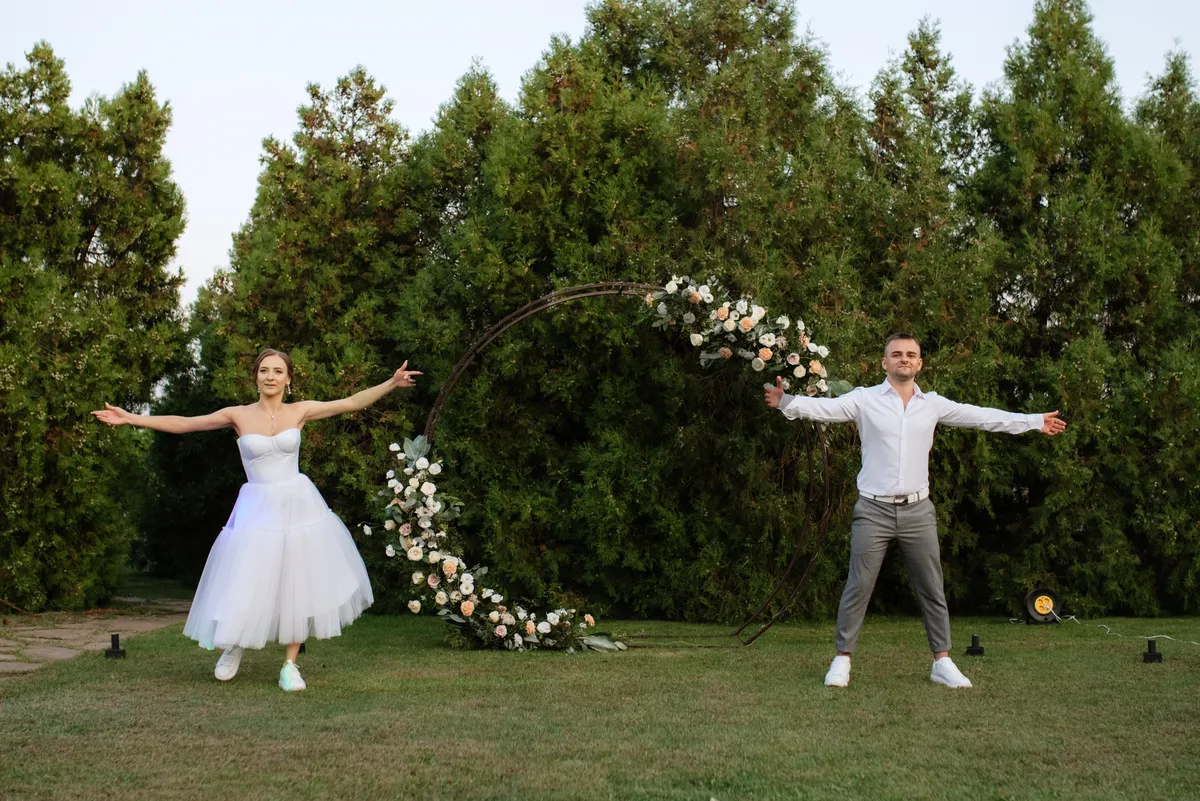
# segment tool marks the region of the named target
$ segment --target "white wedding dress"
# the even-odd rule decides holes
[[[261,648],[269,641],[287,643],[334,637],[374,602],[368,575],[348,529],[329,508],[313,483],[298,470],[301,430],[292,427],[273,436],[246,434],[237,441],[248,482],[242,486],[231,516],[211,549],[184,628],[184,634],[206,648]]]

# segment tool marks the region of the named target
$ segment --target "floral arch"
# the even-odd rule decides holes
[[[572,608],[533,612],[506,600],[503,594],[484,583],[488,567],[467,565],[450,523],[461,514],[462,502],[440,492],[436,483],[444,466],[429,457],[439,415],[453,390],[478,355],[513,326],[556,305],[591,297],[617,295],[639,296],[653,327],[684,336],[698,352],[702,366],[735,357],[766,377],[782,377],[785,388],[810,395],[842,393],[851,389],[845,381],[830,381],[821,360],[830,354],[827,348],[812,341],[802,320],[781,316],[769,320],[766,309],[747,297],[732,299],[711,276],[706,284],[687,276],[675,276],[663,286],[633,282],[601,282],[560,289],[522,306],[492,326],[467,350],[443,383],[421,436],[389,446],[399,465],[386,473],[387,488],[380,491],[386,556],[412,562],[412,598],[408,605],[413,614],[434,606],[439,617],[456,627],[448,638],[453,645],[466,648],[592,650],[624,650],[625,644],[594,632],[595,619]],[[800,566],[814,523],[811,513],[805,516],[792,560],[768,597],[737,629],[723,636],[748,646],[788,612],[812,570],[831,515],[827,441],[821,428],[808,442],[810,469],[816,458],[811,440],[816,440],[824,478],[822,487],[813,487],[811,468],[806,494],[824,506],[816,521],[813,552],[789,593],[783,596]],[[767,611],[781,595],[784,599],[773,615]],[[363,532],[370,537],[373,527],[364,524]]]

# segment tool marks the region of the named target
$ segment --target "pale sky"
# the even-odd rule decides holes
[[[262,141],[268,134],[290,142],[308,81],[328,87],[360,63],[384,86],[395,103],[395,117],[413,134],[429,128],[439,105],[450,98],[456,82],[476,58],[492,73],[505,100],[515,101],[523,74],[535,65],[555,33],[578,39],[585,29],[585,3],[578,0],[512,0],[506,3],[471,1],[363,0],[342,6],[310,0],[275,2],[212,0],[202,3],[61,1],[21,2],[6,0],[0,19],[0,63],[24,64],[24,55],[38,39],[48,41],[65,64],[73,86],[72,104],[78,107],[89,94],[111,95],[145,68],[161,99],[170,100],[175,119],[165,147],[186,200],[188,224],[174,264],[188,278],[182,301],[188,304],[217,268],[227,265],[231,236],[246,219],[255,195]],[[1006,48],[1026,35],[1034,0],[867,0],[835,2],[797,1],[799,35],[809,30],[824,43],[842,83],[864,93],[878,70],[905,47],[907,35],[924,15],[941,21],[942,41],[961,77],[978,89],[1001,78]],[[1185,0],[1091,0],[1095,31],[1107,44],[1127,103],[1143,93],[1148,75],[1161,73],[1167,51],[1180,48],[1191,54],[1195,70],[1200,40],[1200,1]]]

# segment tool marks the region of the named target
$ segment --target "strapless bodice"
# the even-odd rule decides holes
[[[291,480],[299,475],[298,460],[301,432],[296,428],[290,428],[271,436],[256,434],[247,434],[238,438],[238,445],[244,469],[249,483],[278,483]]]

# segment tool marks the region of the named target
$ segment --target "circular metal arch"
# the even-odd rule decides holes
[[[791,592],[773,615],[767,616],[769,606],[783,591],[798,567],[812,528],[812,515],[806,512],[796,549],[784,573],[772,591],[758,609],[749,615],[739,627],[730,633],[719,635],[680,636],[672,635],[672,639],[737,638],[741,645],[750,645],[786,614],[799,596],[813,569],[829,524],[832,511],[827,439],[822,427],[809,423],[813,428],[820,452],[823,486],[819,496],[814,494],[812,478],[814,463],[812,437],[805,438],[809,467],[809,481],[805,491],[807,502],[806,509],[819,499],[823,506],[816,528],[813,552]],[[597,296],[636,295],[641,298],[645,293],[661,290],[657,285],[634,282],[601,282],[560,289],[534,300],[511,313],[486,330],[468,349],[453,368],[443,384],[427,419],[424,431],[425,440],[431,444],[442,409],[469,366],[488,346],[508,330],[526,319],[563,303]],[[760,626],[750,634],[745,634],[757,620]],[[665,639],[633,634],[630,638]]]

